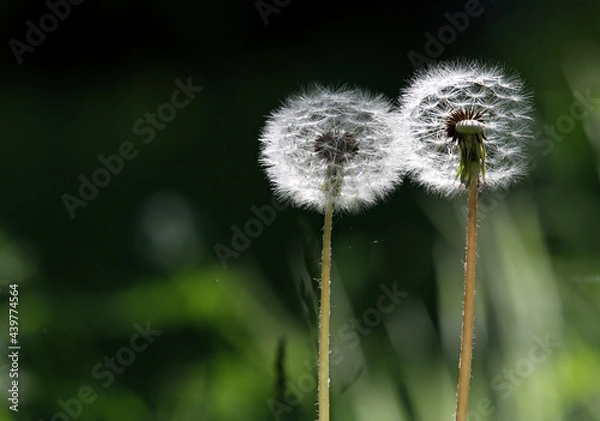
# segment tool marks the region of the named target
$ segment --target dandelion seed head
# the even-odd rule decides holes
[[[476,154],[481,160],[480,183],[491,189],[506,187],[522,177],[525,173],[527,162],[525,154],[526,145],[532,138],[532,109],[531,97],[520,78],[497,65],[491,65],[472,60],[437,63],[418,73],[401,93],[400,132],[407,138],[408,149],[404,149],[413,175],[417,182],[433,192],[448,196],[452,196],[466,190],[461,186],[469,179],[469,171],[461,167],[462,160],[467,155],[459,140],[464,137],[481,142],[481,152]]]
[[[395,129],[391,123],[392,105],[382,95],[374,95],[359,89],[343,87],[337,89],[316,85],[307,90],[292,96],[268,117],[260,137],[261,149],[259,159],[277,195],[295,205],[323,212],[330,202],[336,211],[355,212],[373,204],[388,194],[400,182],[403,168],[397,158]]]

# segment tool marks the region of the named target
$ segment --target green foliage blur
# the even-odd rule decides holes
[[[2,145],[0,156],[0,350],[0,420],[289,421],[316,419],[316,343],[321,215],[274,203],[269,184],[257,163],[258,135],[265,118],[288,95],[313,82],[357,85],[394,97],[415,71],[410,58],[445,59],[466,56],[501,62],[520,73],[535,95],[537,132],[528,179],[505,193],[483,192],[480,201],[475,340],[469,420],[600,421],[600,31],[600,4],[594,0],[509,2],[487,0],[405,4],[300,1],[256,2],[117,1],[69,3],[69,14],[39,44],[21,52],[19,65],[9,40],[26,41],[29,19],[36,26],[51,7],[41,1],[3,3]],[[383,203],[357,216],[336,215],[333,232],[332,420],[453,420],[460,340],[466,200],[433,198],[408,181]],[[10,283],[19,286],[19,412],[12,411],[8,324]],[[461,24],[450,22],[467,9],[477,11]],[[165,121],[153,123],[146,113],[162,113]],[[100,188],[87,185],[95,176]]]

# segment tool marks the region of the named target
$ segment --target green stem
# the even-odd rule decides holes
[[[325,212],[323,242],[322,265],[321,298],[319,340],[318,392],[319,412],[319,421],[329,421],[329,358],[330,304],[330,279],[331,257],[331,235],[332,225],[333,205],[329,202]]]

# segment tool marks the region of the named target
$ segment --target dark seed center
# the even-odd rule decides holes
[[[339,133],[331,131],[329,131],[317,137],[315,141],[314,150],[318,155],[328,163],[338,165],[346,163],[350,160],[357,154],[359,149],[357,141],[353,134],[348,132]]]
[[[473,132],[473,134],[477,133],[480,134],[483,139],[486,139],[485,135],[482,131],[484,121],[482,112],[480,111],[460,109],[452,112],[446,121],[446,126],[445,128],[446,136],[450,138],[454,141],[460,143],[462,137],[461,134]]]

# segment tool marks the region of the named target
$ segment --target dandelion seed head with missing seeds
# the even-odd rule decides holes
[[[315,85],[309,89],[286,100],[283,105],[269,116],[260,136],[261,148],[259,159],[267,174],[277,195],[295,205],[323,212],[329,202],[336,211],[354,212],[373,204],[390,192],[400,182],[403,171],[396,154],[394,128],[390,123],[392,106],[386,98],[357,89],[343,87],[338,89]]]
[[[401,107],[399,118],[400,134],[406,137],[408,148],[408,161],[416,181],[433,192],[448,196],[452,196],[466,190],[461,185],[467,184],[472,176],[478,177],[479,184],[492,189],[506,187],[525,174],[527,163],[525,152],[526,143],[532,138],[532,108],[531,97],[518,76],[508,72],[500,66],[484,64],[477,61],[452,61],[435,64],[423,71],[419,72],[402,92],[400,97]],[[466,163],[468,159],[477,162],[477,171]],[[472,145],[466,146],[460,142],[465,138],[473,140]]]

